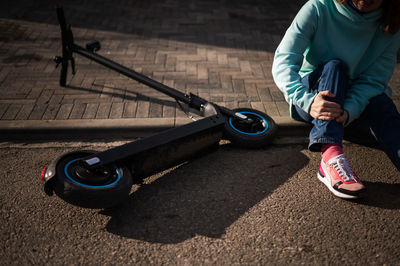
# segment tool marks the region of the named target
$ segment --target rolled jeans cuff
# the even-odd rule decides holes
[[[326,144],[337,144],[342,145],[342,141],[341,139],[325,138],[317,138],[319,139],[314,139],[310,140],[309,144],[308,149],[313,152],[321,152],[322,146]]]

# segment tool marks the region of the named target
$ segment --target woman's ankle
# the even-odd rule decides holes
[[[343,154],[343,150],[341,145],[339,144],[333,143],[329,143],[324,145],[323,145],[321,150],[322,152],[321,156],[324,161],[327,162],[332,158],[333,158],[341,154]]]

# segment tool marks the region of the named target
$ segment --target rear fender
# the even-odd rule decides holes
[[[59,161],[64,158],[64,157],[76,152],[77,151],[73,151],[61,155],[50,163],[50,164],[45,170],[42,180],[44,183],[44,189],[45,193],[49,196],[53,196],[53,181],[57,173],[56,169]],[[98,151],[86,150],[85,149],[86,152],[95,153]]]

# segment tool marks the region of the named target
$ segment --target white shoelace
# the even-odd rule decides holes
[[[343,178],[345,182],[356,181],[356,178],[350,166],[347,158],[342,154],[335,157],[330,160],[329,160],[328,164],[332,165],[337,171],[339,175]]]

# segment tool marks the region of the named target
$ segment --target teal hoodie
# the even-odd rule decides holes
[[[289,104],[292,118],[300,120],[292,105],[296,105],[308,113],[317,92],[310,92],[301,82],[302,77],[310,73],[319,65],[334,59],[339,59],[346,63],[349,69],[350,81],[350,88],[346,95],[343,108],[348,111],[349,115],[348,123],[359,117],[368,104],[371,98],[380,94],[385,93],[391,96],[391,89],[387,86],[396,65],[396,54],[400,46],[400,32],[394,35],[383,32],[379,22],[382,13],[381,9],[365,14],[360,14],[346,4],[340,4],[333,0],[309,0],[301,9],[286,32],[276,51],[272,68],[273,78],[278,87],[283,93],[286,100]]]

